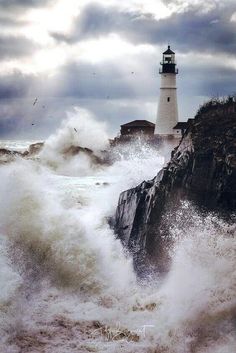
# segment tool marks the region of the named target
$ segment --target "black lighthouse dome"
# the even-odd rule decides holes
[[[175,52],[173,52],[170,48],[170,46],[168,46],[168,49],[164,52],[163,53],[163,61],[160,63],[162,67],[160,70],[160,73],[171,73],[176,74],[178,73],[178,69],[176,69],[175,56]]]

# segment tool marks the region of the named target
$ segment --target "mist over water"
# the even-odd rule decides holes
[[[227,223],[213,215],[203,215],[188,203],[182,203],[171,229],[175,245],[170,249],[172,260],[171,270],[163,280],[154,279],[144,285],[139,283],[133,270],[132,260],[108,225],[108,218],[114,215],[120,192],[156,175],[165,163],[165,155],[168,149],[161,151],[149,146],[140,140],[129,146],[113,149],[109,163],[96,164],[89,154],[65,155],[64,151],[75,145],[91,149],[97,157],[102,158],[103,150],[107,149],[107,134],[104,125],[80,114],[70,117],[55,134],[47,140],[41,154],[34,159],[25,160],[21,159],[0,167],[0,281],[1,285],[0,298],[1,352],[54,352],[58,353],[77,352],[214,353],[231,353],[235,351],[236,273],[235,263],[236,249],[235,225]]]

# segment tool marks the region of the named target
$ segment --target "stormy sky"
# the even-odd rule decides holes
[[[195,114],[200,104],[210,97],[236,93],[236,0],[198,0],[6,0],[0,0],[0,138],[45,138],[59,126],[62,119],[76,107],[88,110],[99,120],[106,121],[112,137],[118,133],[120,124],[136,119],[145,119],[155,122],[159,90],[160,78],[158,72],[162,53],[169,43],[175,52],[179,70],[178,78],[179,120],[183,121]],[[33,104],[36,98],[38,103]]]

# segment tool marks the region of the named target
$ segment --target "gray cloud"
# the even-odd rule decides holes
[[[9,59],[15,59],[19,60],[24,57],[29,57],[36,52],[37,49],[41,48],[41,46],[35,43],[21,34],[19,31],[22,27],[30,24],[25,20],[23,20],[18,12],[20,10],[20,6],[32,4],[34,3],[30,1],[4,1],[0,0],[0,26],[1,30],[0,39],[0,61],[5,61]],[[18,10],[15,11],[14,5]]]
[[[17,58],[25,56],[29,56],[34,53],[37,47],[36,46],[33,42],[24,37],[20,36],[12,35],[0,35],[0,60],[12,58]]]
[[[20,19],[15,16],[10,15],[6,16],[7,15],[0,14],[0,26],[4,28],[5,27],[11,28],[12,27],[14,28],[23,26],[23,25],[27,24],[27,22]]]
[[[18,99],[2,99],[0,102],[0,138],[39,139],[47,137],[51,133],[53,133],[60,123],[60,121],[66,117],[66,112],[69,108],[65,101],[61,101],[58,99],[48,99],[40,98],[38,104],[34,106],[33,104],[33,100],[29,98],[20,98]]]
[[[0,8],[13,8],[32,7],[41,7],[52,1],[52,0],[14,0],[0,0]]]
[[[105,64],[100,64],[94,65],[87,63],[79,63],[81,64],[72,63],[65,66],[56,79],[64,84],[59,88],[57,93],[61,96],[75,96],[83,98],[90,97],[88,98],[103,99],[110,98],[114,99],[140,97],[147,97],[151,90],[151,85],[154,92],[154,72],[152,80],[149,76],[145,79],[142,72],[136,72],[132,73],[133,71],[132,65],[125,67],[125,63],[120,65],[116,63],[108,62]],[[147,89],[146,85],[143,84],[147,79],[150,89]]]
[[[158,20],[149,14],[143,14],[136,12],[125,12],[113,7],[106,7],[96,4],[91,4],[84,8],[83,12],[78,18],[74,26],[74,30],[71,36],[62,36],[58,34],[52,34],[56,40],[60,40],[70,42],[83,40],[87,38],[102,36],[112,32],[118,33],[125,38],[135,43],[165,44],[169,41],[180,50],[184,52],[194,51],[211,52],[227,52],[231,54],[236,53],[235,23],[230,22],[231,15],[236,9],[236,3],[230,2],[220,6],[216,4],[214,8],[205,13],[200,12],[198,7],[189,6],[184,12],[173,13],[170,17]]]
[[[124,62],[123,64],[118,64],[114,61],[110,61],[105,64],[101,63],[94,64],[82,62],[78,63],[73,62],[66,64],[55,76],[43,76],[27,75],[17,72],[0,76],[0,99],[32,97],[39,95],[44,98],[53,97],[75,97],[81,99],[128,99],[135,99],[138,97],[145,97],[150,96],[151,92],[155,92],[157,76],[155,71],[151,72],[146,72],[146,70],[138,70],[134,72],[132,64],[128,65]],[[141,68],[143,59],[150,64],[146,66],[154,68],[155,62],[155,57],[142,54],[138,60]]]
[[[33,81],[33,77],[28,77],[23,75],[19,72],[13,72],[15,73],[2,75],[0,78],[0,100],[4,99],[19,98],[25,97],[27,96]]]

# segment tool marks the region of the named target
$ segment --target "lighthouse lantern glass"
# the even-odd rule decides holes
[[[175,55],[173,54],[163,54],[163,63],[166,64],[174,64],[175,62]]]

